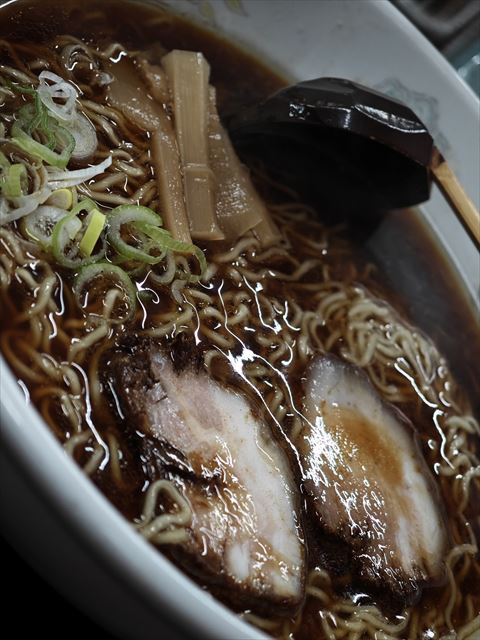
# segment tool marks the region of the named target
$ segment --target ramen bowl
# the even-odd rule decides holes
[[[1,515],[4,533],[25,558],[61,593],[118,637],[142,640],[192,633],[197,637],[251,639],[264,637],[263,633],[246,623],[194,583],[149,544],[125,520],[70,459],[28,401],[28,394],[1,358],[1,426],[2,450],[0,464],[3,480]],[[383,91],[407,103],[425,123],[473,201],[479,206],[480,148],[472,142],[479,138],[478,99],[428,41],[388,2],[326,0],[322,2],[262,0],[191,2],[177,0],[163,3],[210,30],[221,33],[256,56],[290,81],[326,76],[344,77]],[[449,262],[457,285],[466,304],[477,309],[480,278],[478,253],[445,201],[434,189],[430,201],[421,208],[420,216]],[[395,258],[404,270],[415,271],[407,265],[401,245]],[[380,235],[375,246],[386,246],[387,239]]]

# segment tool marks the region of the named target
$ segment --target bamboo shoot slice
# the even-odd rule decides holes
[[[208,112],[209,108],[208,93],[209,67],[202,53],[174,50],[164,57],[162,62],[167,74],[172,97],[176,133],[182,166],[185,199],[191,235],[194,240],[222,240],[224,235],[218,223],[215,210],[215,183],[213,174],[208,165]]]
[[[150,146],[154,170],[158,186],[159,196],[162,207],[162,215],[166,227],[174,239],[190,244],[191,240],[188,219],[185,207],[184,193],[179,152],[172,121],[165,110],[170,98],[167,79],[164,71],[161,67],[149,64],[144,58],[137,58],[137,65],[143,80],[155,101],[160,105],[158,112],[159,125],[156,131],[152,133]]]
[[[214,88],[210,86],[209,99],[209,155],[210,165],[215,176],[217,185],[216,210],[218,222],[228,241],[233,242],[253,228],[263,246],[267,246],[276,242],[280,239],[280,235],[265,205],[256,191],[249,174],[248,169],[240,162],[227,133],[220,120],[216,105],[216,93]]]
[[[159,113],[162,107],[148,95],[146,88],[140,80],[134,64],[126,58],[122,58],[118,63],[104,62],[104,68],[113,78],[107,89],[106,99],[108,104],[122,112],[133,124],[142,130],[149,132],[155,131],[159,125]]]

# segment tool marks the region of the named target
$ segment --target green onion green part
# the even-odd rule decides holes
[[[192,274],[188,277],[190,281],[198,281],[203,275],[207,267],[207,263],[204,253],[200,248],[193,244],[182,242],[174,239],[167,230],[145,223],[141,222],[134,225],[142,232],[158,244],[159,248],[164,251],[171,251],[193,255],[197,258],[200,268],[200,274]]]
[[[136,289],[127,273],[121,268],[108,262],[96,262],[98,263],[88,265],[81,268],[75,279],[73,287],[77,302],[81,308],[82,304],[82,291],[96,278],[100,276],[111,280],[123,291],[128,307],[128,313],[121,321],[125,321],[133,317],[137,304]]]
[[[43,161],[49,165],[64,169],[67,165],[73,151],[75,144],[73,136],[63,127],[56,124],[54,130],[49,130],[53,135],[55,139],[55,146],[60,148],[61,150],[57,152],[48,146],[34,140],[31,134],[26,131],[27,127],[24,121],[16,120],[12,127],[12,142],[26,153],[34,157]]]
[[[76,269],[99,260],[104,257],[105,251],[104,242],[101,248],[96,254],[81,257],[79,243],[76,239],[83,226],[81,220],[77,217],[70,213],[58,222],[53,229],[51,245],[51,250],[54,257],[61,266],[72,269]]]
[[[8,168],[10,166],[10,162],[7,157],[4,153],[0,151],[0,169],[4,170]]]
[[[89,215],[89,222],[86,230],[80,242],[79,248],[82,255],[86,257],[91,256],[93,250],[99,239],[105,225],[106,220],[106,216],[97,209],[95,207]]]
[[[0,182],[0,188],[4,197],[9,198],[17,198],[25,194],[28,188],[28,182],[27,171],[25,165],[20,163],[8,165]]]
[[[162,224],[162,218],[149,208],[137,205],[122,205],[112,210],[108,217],[108,225],[107,238],[110,243],[121,256],[129,259],[153,265],[159,262],[163,259],[164,255],[153,255],[149,252],[152,248],[156,248],[152,243],[141,237],[134,239],[138,240],[141,248],[132,245],[127,242],[122,235],[125,227],[135,230],[135,226],[139,223],[147,223],[156,228]]]

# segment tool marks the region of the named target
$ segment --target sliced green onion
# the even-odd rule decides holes
[[[137,205],[122,205],[112,210],[108,217],[108,226],[107,239],[117,252],[127,259],[134,260],[150,264],[156,264],[162,260],[164,256],[155,256],[142,249],[145,248],[151,249],[151,243],[143,243],[143,248],[138,248],[131,245],[123,239],[121,234],[123,225],[130,225],[134,227],[139,223],[146,223],[156,228],[162,225],[162,218],[149,208]]]
[[[146,235],[157,243],[160,249],[164,251],[171,251],[193,255],[197,258],[200,268],[200,275],[189,274],[189,280],[194,281],[198,281],[203,275],[207,267],[207,262],[204,253],[200,248],[193,244],[183,242],[174,239],[167,230],[156,227],[147,223],[139,222],[134,225]]]
[[[21,127],[26,133],[30,135],[35,131],[42,134],[45,139],[43,145],[52,150],[55,148],[56,142],[54,130],[58,125],[57,121],[48,115],[48,112],[40,100],[37,94],[35,94],[35,104],[29,103],[23,106],[18,112],[17,119],[20,123]]]
[[[10,199],[4,198],[0,198],[0,225],[17,220],[35,211],[38,206],[45,203],[52,191],[47,182],[47,174],[43,164],[39,167],[33,165],[29,167],[29,171],[32,175],[33,179],[33,187],[35,190],[31,193]]]
[[[24,164],[20,163],[9,165],[5,171],[1,181],[0,186],[3,196],[7,198],[17,198],[23,195],[28,189],[28,181],[26,168]]]
[[[43,161],[49,165],[64,169],[67,165],[75,145],[74,137],[63,127],[56,125],[52,132],[55,137],[56,146],[60,146],[61,151],[57,152],[45,145],[40,143],[33,139],[31,135],[24,130],[25,124],[22,120],[16,120],[12,127],[11,133],[13,143],[28,154]]]
[[[4,153],[0,151],[0,168],[3,170],[7,169],[10,165],[10,162],[7,157]]]
[[[69,215],[70,220],[65,225],[65,229],[68,236],[71,241],[73,241],[81,230],[83,225],[82,226],[82,221],[78,218],[74,216]]]
[[[73,287],[77,302],[80,307],[84,307],[82,300],[82,293],[87,286],[92,286],[94,280],[100,277],[112,280],[124,293],[128,309],[127,314],[118,321],[123,322],[131,318],[135,312],[137,302],[136,289],[127,273],[122,268],[107,262],[96,262],[98,263],[88,265],[81,268],[75,279]]]
[[[62,189],[64,188],[68,188],[70,191],[72,195],[72,208],[73,208],[77,205],[79,201],[78,196],[79,198],[77,190],[75,186],[71,186],[73,187],[61,187]]]
[[[61,266],[74,269],[90,263],[100,259],[105,255],[105,242],[97,253],[92,256],[91,254],[96,244],[100,237],[102,229],[88,253],[89,235],[85,241],[84,239],[90,225],[92,212],[96,211],[103,216],[98,210],[95,202],[88,198],[84,198],[73,207],[64,218],[58,221],[53,231],[51,241],[51,249],[54,257]],[[81,240],[77,241],[77,236],[85,225],[87,225],[87,229]],[[88,214],[83,223],[79,215],[84,212]],[[81,244],[84,240],[83,250]]]
[[[57,262],[62,266],[68,268],[75,269],[101,259],[105,253],[105,248],[104,243],[100,250],[92,256],[82,257],[80,254],[79,242],[76,241],[76,237],[81,230],[83,225],[79,218],[70,213],[69,215],[59,221],[53,229],[51,247],[52,253]]]
[[[67,216],[67,212],[63,209],[52,206],[39,206],[37,209],[22,219],[20,224],[22,233],[28,238],[38,242],[42,248],[47,249],[50,247],[53,230],[56,224],[62,219]]]
[[[49,71],[45,70],[39,74],[39,86],[37,90],[37,95],[47,109],[58,119],[62,121],[72,121],[75,117],[76,113],[75,102],[78,95],[77,91],[73,85],[66,81],[61,77]],[[66,101],[63,104],[55,103],[54,98]],[[47,84],[47,80],[54,84]]]
[[[8,80],[7,84],[8,88],[19,93],[34,95],[36,94],[36,90],[34,88],[24,85],[22,85],[16,84]]]
[[[66,210],[72,209],[73,201],[73,194],[71,189],[61,188],[53,191],[46,202],[46,204]]]
[[[74,119],[70,122],[64,124],[75,140],[75,146],[72,155],[72,160],[83,163],[93,156],[98,146],[98,141],[95,127],[85,115],[77,112]]]
[[[84,211],[88,213],[97,208],[97,204],[89,198],[84,198],[78,202],[71,210],[71,215],[77,215]]]
[[[93,209],[89,215],[89,220],[87,228],[83,236],[79,246],[80,251],[84,256],[89,257],[98,241],[105,225],[106,220],[106,216],[97,209]]]
[[[67,171],[58,171],[50,170],[49,173],[50,180],[48,181],[53,188],[66,188],[78,185],[97,176],[105,172],[107,168],[111,166],[112,162],[112,156],[109,155],[105,160],[98,164],[82,169]]]

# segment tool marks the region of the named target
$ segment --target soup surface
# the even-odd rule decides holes
[[[22,109],[32,110],[41,72],[47,70],[77,89],[76,105],[96,134],[95,150],[62,168],[73,172],[110,162],[96,175],[57,178],[57,200],[45,201],[51,208],[73,210],[58,197],[85,203],[78,220],[93,233],[93,210],[108,230],[102,250],[98,234],[89,255],[101,250],[101,259],[89,261],[72,253],[75,228],[62,246],[54,232],[48,246],[37,241],[25,216],[0,225],[1,350],[26,393],[69,454],[137,530],[200,584],[253,624],[279,638],[476,638],[480,632],[479,490],[478,359],[480,355],[478,327],[451,271],[413,211],[393,213],[373,229],[347,222],[327,226],[321,209],[303,202],[292,183],[281,182],[252,155],[247,159],[269,233],[250,227],[233,239],[192,236],[196,246],[157,229],[152,213],[169,219],[155,144],[155,130],[136,91],[147,93],[155,118],[158,101],[175,130],[181,157],[184,149],[172,78],[184,57],[166,58],[172,50],[201,52],[211,67],[210,79],[222,119],[285,84],[258,60],[161,9],[123,2],[44,2],[16,2],[0,9],[0,114],[3,130],[1,150],[9,166],[27,163],[33,176],[31,147],[19,148],[12,131]],[[209,121],[211,145],[223,135],[214,109]],[[16,185],[3,164],[2,200]],[[147,85],[153,74],[168,75],[169,85]],[[114,214],[126,220],[114,235]],[[45,147],[45,131],[30,138]],[[114,86],[133,94],[120,100]],[[223,187],[217,175],[217,209]],[[151,87],[166,91],[163,103]],[[186,186],[187,164],[182,167],[182,186]]]

